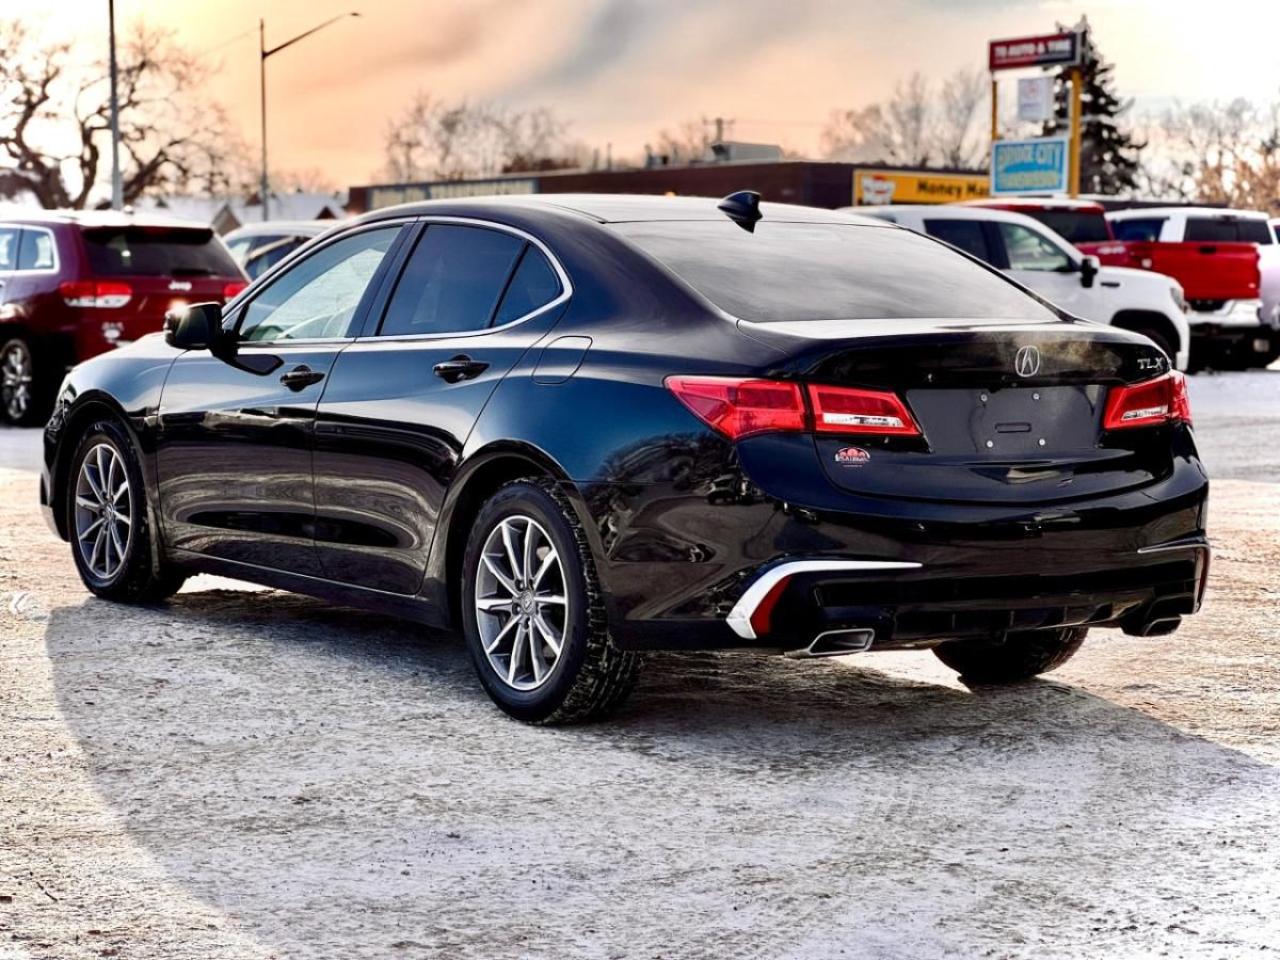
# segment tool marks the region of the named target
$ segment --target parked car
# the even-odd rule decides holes
[[[1106,216],[1106,209],[1100,202],[1088,200],[1048,197],[990,197],[961,201],[960,205],[1006,210],[1022,214],[1036,220],[1072,244],[1107,242],[1113,238]]]
[[[340,221],[328,220],[306,221],[270,221],[245,225],[228,232],[223,239],[231,253],[250,279],[256,279],[277,263],[309,241],[335,226]]]
[[[966,205],[892,206],[868,210],[870,214],[942,240],[1003,271],[1027,287],[1075,316],[1143,334],[1159,345],[1182,371],[1187,366],[1190,336],[1182,290],[1175,280],[1142,271],[1100,266],[1095,259],[1084,255],[1054,232],[1030,217],[1004,210]]]
[[[1096,625],[1146,636],[1169,634],[1201,603],[1209,554],[1204,532],[1207,480],[1196,450],[1183,377],[1145,336],[1073,318],[948,245],[875,219],[771,203],[745,192],[723,200],[572,195],[435,201],[382,209],[334,231],[225,306],[195,305],[173,315],[166,332],[76,367],[47,426],[40,500],[89,591],[114,601],[158,601],[196,571],[216,572],[461,630],[481,684],[503,711],[528,722],[561,722],[601,716],[628,695],[648,648],[757,648],[808,657],[927,646],[972,683],[1016,681],[1062,665]]]
[[[244,276],[211,229],[183,221],[106,212],[60,213],[34,211],[0,221],[0,423],[18,425],[38,422],[45,417],[59,382],[70,365],[161,329],[166,311],[194,300],[225,302],[247,285]]]
[[[1179,279],[1192,308],[1188,316],[1192,330],[1194,362],[1229,367],[1265,366],[1280,356],[1280,251],[1264,213],[1213,208],[1165,207],[1115,211],[1107,214],[1115,240],[1081,246],[1084,251],[1097,255],[1103,263],[1156,271]]]

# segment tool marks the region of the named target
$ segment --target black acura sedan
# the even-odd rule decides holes
[[[226,306],[193,305],[158,334],[86,362],[68,374],[46,433],[41,499],[90,592],[116,601],[153,602],[172,594],[192,572],[213,572],[461,630],[482,684],[503,711],[528,722],[565,722],[601,716],[633,687],[645,649],[760,648],[802,657],[925,646],[974,684],[1022,680],[1065,663],[1093,626],[1146,636],[1167,635],[1200,606],[1210,556],[1204,528],[1208,483],[1195,448],[1184,380],[1146,338],[1065,315],[995,271],[942,243],[877,220],[765,202],[746,192],[725,199],[571,196],[427,202],[372,212],[283,261]]]

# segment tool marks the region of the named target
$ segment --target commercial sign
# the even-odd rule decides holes
[[[1017,88],[1018,95],[1017,106],[1017,120],[1027,122],[1044,122],[1053,116],[1053,104],[1054,78],[1047,76],[1019,78]]]
[[[927,173],[886,169],[882,170],[858,170],[854,172],[853,197],[855,204],[878,205],[893,203],[946,203],[989,196],[989,179],[980,175],[944,173]]]
[[[1074,32],[1053,34],[994,41],[989,42],[989,67],[991,71],[1039,66],[1066,65],[1077,65],[1080,59],[1080,35]]]
[[[1058,136],[1024,140],[1001,140],[993,144],[991,171],[990,192],[992,196],[1033,193],[1040,194],[1062,194],[1068,191],[1069,150],[1067,136]]]

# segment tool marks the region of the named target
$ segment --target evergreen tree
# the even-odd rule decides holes
[[[1082,133],[1080,189],[1082,193],[1113,195],[1136,189],[1139,164],[1138,153],[1145,144],[1135,141],[1130,133],[1120,129],[1118,122],[1132,106],[1132,100],[1121,100],[1115,93],[1114,65],[1103,58],[1087,29],[1087,23],[1083,20],[1075,29],[1082,32]],[[1043,135],[1070,134],[1071,68],[1062,68],[1057,74],[1055,84],[1055,116],[1044,124]]]

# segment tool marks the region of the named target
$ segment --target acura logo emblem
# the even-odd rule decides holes
[[[1041,355],[1038,347],[1029,345],[1020,348],[1016,353],[1014,368],[1016,373],[1022,377],[1032,377],[1039,372],[1041,364]]]

